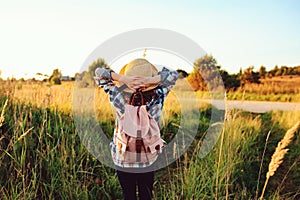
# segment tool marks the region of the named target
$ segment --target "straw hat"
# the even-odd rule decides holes
[[[157,75],[158,73],[158,71],[155,66],[145,59],[141,58],[140,58],[130,61],[129,63],[122,67],[122,68],[119,73],[119,74],[129,76],[141,76],[152,77]],[[143,89],[143,91],[147,91],[152,89],[156,87],[158,85],[152,85],[154,86],[150,86],[145,89]],[[129,89],[127,88],[123,90],[127,92],[133,92]]]

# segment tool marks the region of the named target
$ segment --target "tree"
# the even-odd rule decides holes
[[[94,81],[95,71],[98,67],[101,68],[110,69],[106,62],[103,58],[98,58],[98,59],[93,62],[93,63],[89,65],[87,71],[84,71],[80,73],[76,73],[75,75],[75,79],[77,80],[78,87],[89,87],[94,86]]]
[[[297,66],[293,68],[295,72],[296,75],[300,75],[300,66]]]
[[[265,78],[266,76],[267,70],[266,72],[266,67],[262,66],[261,66],[259,70],[259,74],[260,78]]]
[[[91,65],[89,65],[88,69],[88,73],[90,77],[91,80],[93,80],[93,78],[95,75],[95,71],[98,67],[101,68],[110,69],[110,68],[107,64],[105,60],[102,58],[98,58],[98,59],[94,61]]]
[[[190,84],[193,89],[193,90],[197,91],[198,90],[206,90],[206,85],[204,81],[204,80],[199,72],[195,67],[194,69],[189,75],[187,78],[187,80]]]
[[[253,71],[254,67],[255,66],[251,66],[247,68],[240,76],[241,85],[243,86],[248,83],[260,83],[259,78],[259,73]]]
[[[75,80],[79,80],[83,77],[81,77],[81,73],[77,73],[79,72],[75,73],[74,78],[75,76]]]
[[[217,65],[217,62],[215,58],[211,55],[206,55],[194,61],[194,68],[187,78],[194,90],[201,90],[214,89],[218,86],[219,86],[222,81],[220,78],[219,74],[220,66]]]
[[[240,81],[238,77],[240,76],[238,74],[234,74],[232,75],[228,73],[228,72],[224,70],[220,70],[220,74],[222,78],[224,85],[227,91],[228,90],[236,90],[239,86],[240,88]]]
[[[275,76],[279,69],[277,65],[275,65],[275,66],[271,71],[270,69],[269,73],[271,77]]]
[[[58,69],[54,69],[52,75],[53,76],[60,78],[62,77],[62,74],[60,70]]]
[[[54,69],[52,74],[49,78],[48,81],[52,84],[61,84],[61,80],[62,74],[60,70],[58,69]]]
[[[281,75],[284,76],[284,75],[288,75],[288,67],[286,66],[281,66],[280,71],[281,71]]]
[[[279,69],[279,67],[275,72],[275,76],[281,76],[282,74],[282,68]]]
[[[215,58],[211,55],[206,55],[195,61],[194,66],[201,74],[205,80],[209,80],[213,78],[215,74],[215,73],[219,68],[220,70],[220,66],[217,65],[217,62]]]

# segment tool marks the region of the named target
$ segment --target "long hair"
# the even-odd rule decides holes
[[[127,102],[132,105],[135,106],[147,105],[149,103],[157,96],[155,90],[157,88],[152,89],[147,91],[139,91],[132,93],[127,92],[123,91],[123,94]]]

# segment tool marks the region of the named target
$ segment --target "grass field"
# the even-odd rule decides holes
[[[228,99],[237,100],[249,100],[270,101],[293,102],[300,102],[300,76],[279,76],[275,77],[262,79],[260,84],[249,83],[251,84],[246,84],[243,88],[239,88],[236,92],[228,92]]]
[[[105,166],[89,153],[80,139],[71,113],[72,105],[72,84],[65,84],[61,86],[48,86],[41,84],[25,84],[3,83],[0,87],[0,175],[0,199],[122,199],[121,190],[114,169]],[[191,113],[195,112],[195,108],[200,113],[198,123],[199,127],[195,138],[188,151],[172,164],[156,172],[154,191],[154,199],[258,199],[262,192],[269,164],[278,142],[282,139],[286,132],[300,120],[300,111],[286,112],[276,111],[260,114],[250,113],[237,110],[227,111],[224,123],[224,128],[217,143],[209,154],[203,158],[198,156],[205,135],[210,122],[212,111],[211,107],[205,103],[200,105],[190,105]],[[289,150],[274,175],[269,179],[264,196],[267,199],[300,199],[300,182],[299,131],[298,129],[288,146]],[[172,139],[178,130],[177,124],[180,120],[180,105],[176,99],[176,93],[171,93],[165,103],[162,136],[168,140]],[[100,90],[93,90],[95,95],[95,104],[90,106],[97,114],[100,126],[108,136],[112,134],[114,121],[113,111],[109,105],[107,96]]]
[[[300,102],[300,76],[279,76],[277,77],[260,79],[261,83],[257,84],[253,83],[248,83],[243,86],[238,88],[235,91],[231,90],[227,91],[227,100],[239,100],[262,101],[269,101],[292,102]],[[183,79],[177,81],[175,88],[179,90],[185,91],[190,88],[187,86],[187,82]],[[210,92],[204,91],[197,91],[197,95],[199,98],[203,98],[207,99],[211,98]]]

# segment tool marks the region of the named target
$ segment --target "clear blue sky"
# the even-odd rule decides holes
[[[106,40],[120,33],[140,28],[160,28],[172,30],[182,34],[197,42],[206,52],[213,55],[222,68],[231,73],[237,73],[241,67],[244,69],[253,64],[257,70],[262,64],[270,69],[277,65],[284,65],[291,66],[300,65],[300,1],[292,0],[240,1],[236,0],[222,1],[176,1],[172,0],[162,1],[101,1],[97,0],[87,1],[39,1],[35,0],[19,1],[14,0],[8,1],[0,0],[0,68],[3,77],[15,75],[15,77],[30,76],[38,72],[49,74],[56,68],[61,69],[64,75],[73,75],[77,72],[88,55],[99,45]]]

